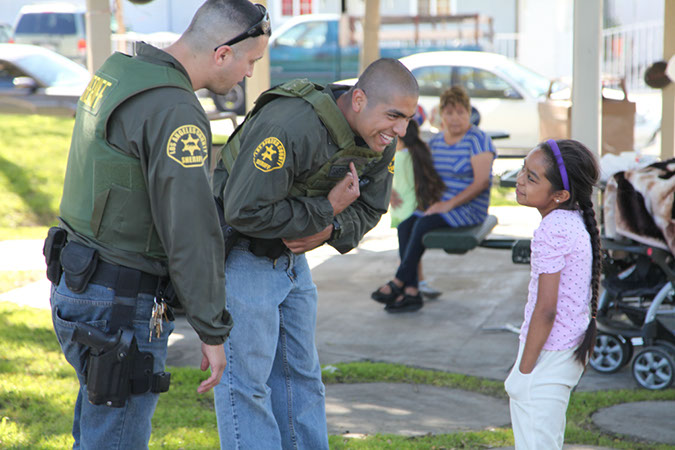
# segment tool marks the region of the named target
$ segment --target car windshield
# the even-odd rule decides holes
[[[89,78],[88,71],[76,63],[68,59],[57,54],[47,53],[41,53],[39,54],[31,54],[20,57],[15,63],[36,79],[50,87],[59,87],[76,86],[86,84]]]
[[[76,34],[75,14],[70,13],[29,13],[23,15],[19,21],[14,34],[48,34],[57,35]]]
[[[531,96],[536,97],[546,95],[550,85],[550,81],[549,79],[518,64],[513,62],[510,62],[505,64],[501,64],[497,69],[513,80],[517,84],[527,91]],[[553,86],[552,92],[555,92],[565,87],[561,84],[563,83],[555,82]]]

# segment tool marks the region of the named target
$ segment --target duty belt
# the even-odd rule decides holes
[[[99,259],[96,269],[89,282],[93,284],[99,285],[111,288],[115,290],[117,294],[126,297],[136,297],[139,293],[154,295],[166,284],[167,278],[154,275],[135,269],[108,263]],[[124,279],[131,280],[135,280],[131,283],[124,283]]]

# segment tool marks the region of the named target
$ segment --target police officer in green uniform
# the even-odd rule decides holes
[[[168,390],[168,375],[163,373],[169,335],[173,329],[170,311],[163,300],[173,298],[180,303],[203,344],[201,370],[211,369],[211,375],[198,386],[198,392],[207,392],[219,382],[226,364],[223,345],[233,324],[225,305],[222,233],[210,186],[211,134],[209,121],[194,92],[202,87],[223,95],[252,71],[255,62],[262,57],[269,38],[270,26],[267,10],[246,0],[208,0],[199,8],[186,32],[172,45],[163,50],[141,43],[134,58],[118,53],[111,56],[96,73],[79,101],[69,157],[60,212],[60,227],[52,230],[44,248],[54,282],[51,298],[54,327],[65,356],[78,374],[80,389],[75,407],[73,431],[75,448],[98,449],[103,448],[130,449],[147,448],[151,431],[151,421],[159,393]]]
[[[328,449],[324,393],[315,341],[317,294],[304,253],[326,242],[342,253],[351,251],[387,210],[391,187],[396,136],[405,134],[408,122],[416,111],[418,88],[415,78],[400,62],[390,59],[382,59],[370,64],[353,87],[331,85],[323,87],[299,79],[264,93],[223,150],[222,160],[214,176],[214,193],[222,200],[225,221],[237,239],[226,260],[226,304],[236,324],[226,344],[228,363],[220,383],[215,389],[215,403],[222,449],[270,448]]]

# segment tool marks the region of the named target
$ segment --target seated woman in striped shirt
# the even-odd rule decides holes
[[[452,86],[441,95],[440,106],[443,131],[434,136],[429,142],[435,169],[444,181],[446,187],[441,199],[424,210],[417,210],[398,226],[400,265],[393,279],[370,295],[374,300],[384,304],[388,313],[418,311],[424,304],[418,288],[418,264],[425,250],[422,241],[423,235],[434,229],[475,225],[482,223],[487,216],[492,175],[492,165],[496,152],[490,137],[470,122],[471,107],[469,96],[461,86]]]

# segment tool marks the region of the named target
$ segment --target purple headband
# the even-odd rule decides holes
[[[565,190],[570,191],[569,182],[567,173],[561,153],[557,145],[556,140],[550,139],[546,141],[549,145],[557,162],[559,170]]]

